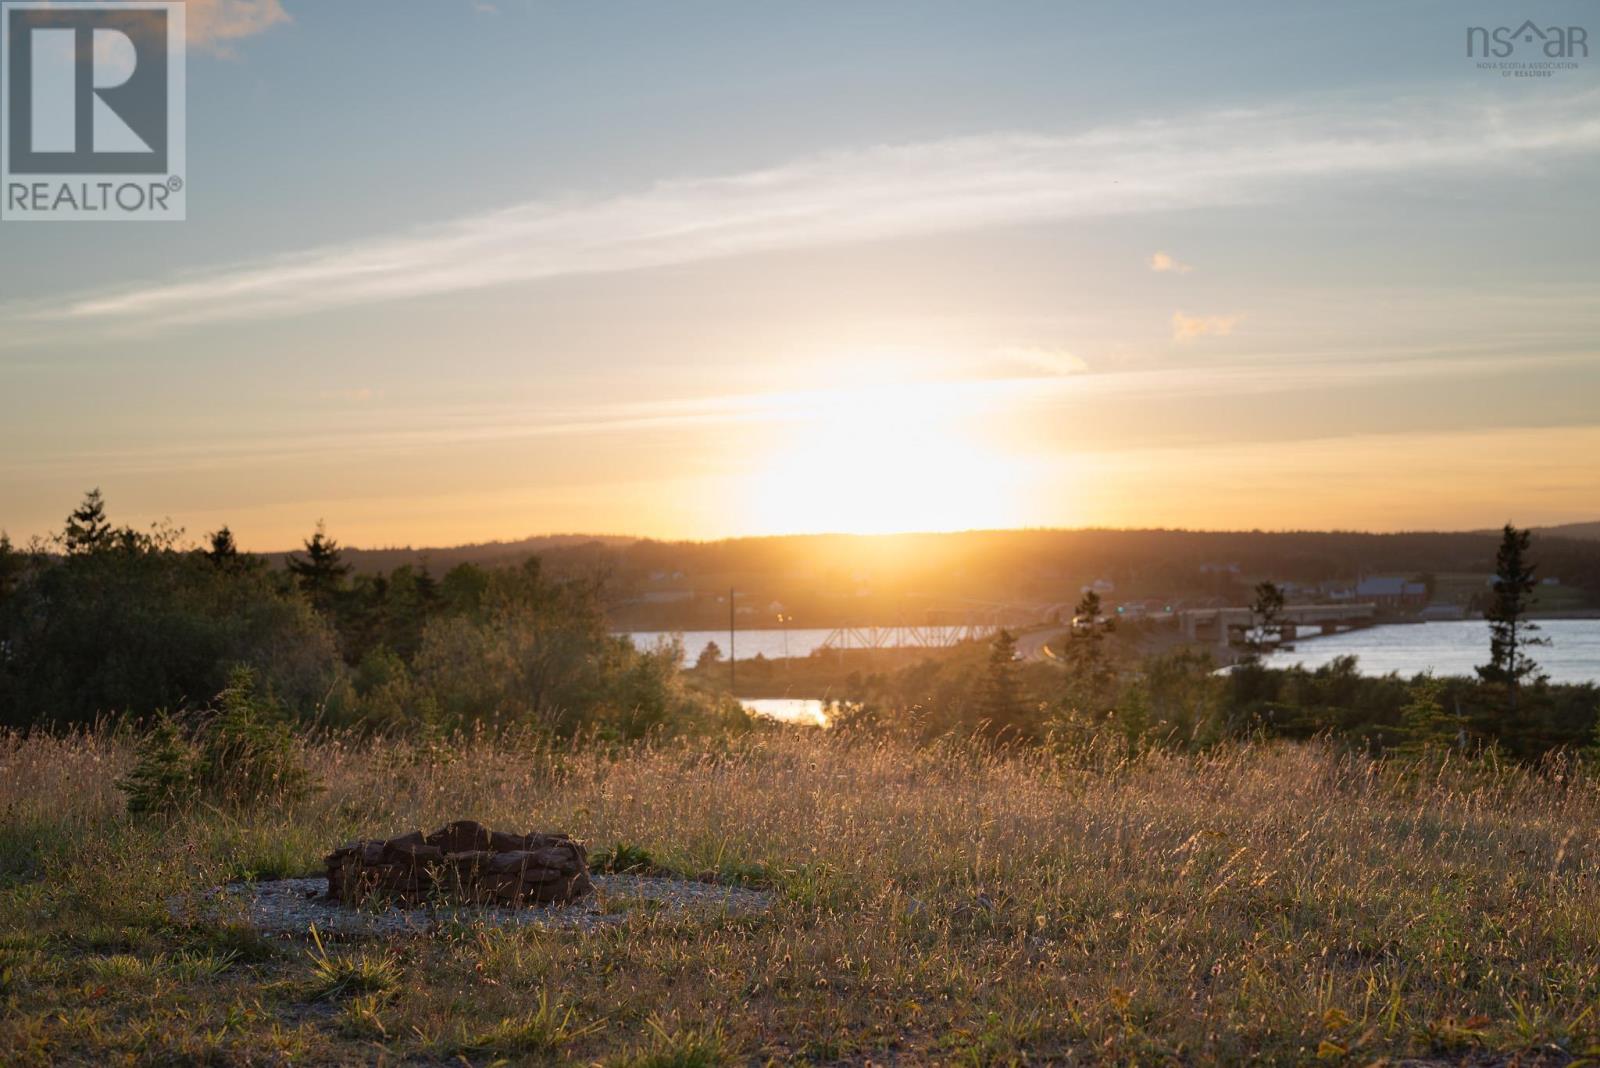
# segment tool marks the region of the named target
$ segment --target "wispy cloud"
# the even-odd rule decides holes
[[[190,47],[202,49],[216,55],[232,56],[232,45],[241,39],[259,34],[277,25],[291,21],[280,0],[184,0],[184,11],[186,42]],[[98,54],[105,54],[102,50],[112,46],[97,40],[94,46]],[[50,5],[63,0],[42,0]]]
[[[1181,342],[1204,336],[1230,336],[1238,322],[1243,318],[1239,315],[1220,315],[1190,316],[1176,310],[1172,316],[1173,340]]]
[[[991,353],[993,369],[1003,371],[1014,369],[1017,373],[1050,376],[1083,374],[1091,370],[1083,358],[1068,350],[1033,346],[1002,346]]]
[[[1110,126],[1067,136],[1009,133],[836,152],[740,174],[663,182],[628,196],[536,200],[412,232],[214,269],[190,278],[71,298],[42,308],[0,311],[0,321],[36,317],[137,328],[293,314],[564,276],[634,270],[761,252],[1121,213],[1183,209],[1284,199],[1324,181],[1435,171],[1526,167],[1600,149],[1600,90],[1560,97],[1541,94],[1522,103],[1472,103],[1453,98],[1369,106],[1310,104],[1271,110],[1238,110]]]
[[[235,41],[264,32],[276,25],[291,21],[280,0],[187,0],[185,5],[187,38],[190,45],[204,47],[215,52],[227,52]]]
[[[1162,251],[1157,251],[1150,256],[1149,266],[1152,271],[1160,273],[1178,273],[1183,274],[1190,273],[1194,268],[1190,265],[1179,261],[1169,254]]]
[[[1017,368],[1009,376],[984,379],[909,379],[871,386],[558,404],[505,403],[449,405],[390,402],[377,392],[371,404],[354,404],[339,421],[312,432],[300,426],[268,431],[169,433],[140,440],[136,433],[107,446],[86,441],[48,457],[16,450],[0,454],[0,477],[65,476],[85,470],[113,474],[236,470],[238,464],[269,465],[337,454],[345,463],[367,458],[430,454],[446,449],[539,440],[591,440],[648,433],[677,437],[727,428],[743,439],[786,425],[796,437],[819,418],[844,408],[958,411],[1012,422],[1028,411],[1069,413],[1116,399],[1147,401],[1322,393],[1329,390],[1496,377],[1507,373],[1501,354],[1453,356],[1347,353],[1323,360],[1288,364],[1278,360],[1073,374]],[[1569,369],[1593,366],[1598,353],[1589,348],[1520,359],[1519,374],[1534,368]],[[340,390],[319,394],[322,401],[363,400]]]

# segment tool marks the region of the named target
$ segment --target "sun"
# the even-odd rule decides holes
[[[766,451],[747,499],[753,502],[755,527],[769,533],[847,532],[872,534],[1017,526],[1021,514],[1015,464],[983,442],[980,423],[985,413],[979,398],[959,383],[912,386],[875,386],[803,395],[790,406],[790,416],[772,422]]]

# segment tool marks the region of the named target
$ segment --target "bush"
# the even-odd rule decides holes
[[[644,652],[608,632],[598,585],[588,581],[558,581],[543,575],[537,557],[520,567],[491,573],[479,608],[465,615],[441,617],[428,624],[414,668],[415,696],[448,729],[481,723],[528,724],[562,737],[590,730],[607,739],[634,739],[659,730],[675,730],[718,719],[716,702],[687,688],[680,669],[681,647],[673,643]]]
[[[126,797],[129,812],[135,814],[163,812],[184,808],[194,799],[198,756],[196,748],[171,716],[162,711],[137,747],[135,763],[130,773],[116,784]]]
[[[202,553],[175,549],[171,538],[131,537],[113,547],[79,555],[31,557],[24,580],[0,604],[0,726],[84,726],[109,713],[145,718],[162,709],[180,709],[228,685],[227,670],[232,663],[250,663],[263,687],[296,711],[312,712],[339,677],[341,667],[331,631],[299,597],[280,589],[274,576],[262,568],[218,568]]]
[[[267,800],[294,801],[310,791],[310,776],[302,762],[299,746],[285,716],[277,707],[256,695],[254,675],[248,667],[235,667],[227,687],[217,696],[216,707],[201,714],[195,727],[187,732],[171,715],[161,713],[138,747],[134,768],[116,785],[126,796],[131,813],[169,813],[203,803],[229,808],[245,808]]]

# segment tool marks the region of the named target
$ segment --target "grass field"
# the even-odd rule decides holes
[[[1564,1060],[1600,1044],[1600,785],[1579,768],[1538,773],[1478,764],[1421,768],[1372,763],[1321,744],[1230,748],[1204,756],[994,755],[952,745],[927,749],[797,730],[768,730],[728,743],[644,747],[611,754],[470,742],[427,750],[397,743],[312,742],[308,756],[323,788],[288,811],[189,814],[168,824],[129,821],[113,783],[131,756],[115,735],[0,739],[0,1059],[7,1063],[482,1063],[538,1061],[668,1066],[731,1063],[1307,1062],[1360,1063],[1410,1055],[1452,1061],[1502,1050]],[[340,945],[264,940],[235,925],[174,921],[167,897],[231,879],[305,873],[342,840],[434,826],[461,815],[508,828],[568,829],[596,846],[635,845],[672,870],[773,886],[779,903],[766,917],[700,920],[633,909],[624,925],[592,932],[457,928],[394,942]]]

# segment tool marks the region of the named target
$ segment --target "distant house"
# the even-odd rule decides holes
[[[1370,602],[1380,607],[1391,608],[1411,608],[1425,604],[1428,597],[1426,584],[1397,577],[1373,577],[1361,580],[1355,588],[1355,600]]]

